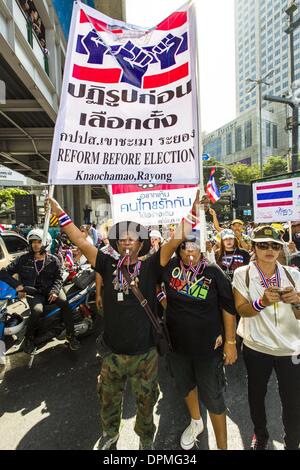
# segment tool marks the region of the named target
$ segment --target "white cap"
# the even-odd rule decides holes
[[[149,235],[151,237],[149,238],[154,238],[158,239],[163,240],[163,238],[161,234],[158,230],[152,230]]]

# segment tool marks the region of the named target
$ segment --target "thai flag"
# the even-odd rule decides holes
[[[216,170],[215,166],[211,171],[209,181],[207,184],[206,191],[207,196],[209,197],[212,203],[216,203],[221,197],[219,190],[216,184],[214,175]]]
[[[74,264],[73,254],[71,250],[69,248],[66,252],[65,257],[65,261],[71,265],[69,266],[73,266]]]
[[[263,183],[256,187],[256,204],[257,208],[264,208],[281,206],[293,206],[293,182],[286,182],[282,183],[278,182],[278,183],[271,182],[269,183]]]

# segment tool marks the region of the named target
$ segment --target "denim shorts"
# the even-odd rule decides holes
[[[224,392],[226,388],[226,377],[222,357],[218,354],[206,357],[198,356],[188,356],[173,352],[169,354],[169,362],[170,368],[175,380],[176,386],[181,396],[185,398],[197,386],[200,399],[210,413],[220,415],[226,411],[226,407],[224,397]]]

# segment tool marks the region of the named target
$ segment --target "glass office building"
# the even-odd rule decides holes
[[[261,93],[280,96],[289,92],[289,36],[285,32],[288,22],[288,17],[285,11],[291,0],[235,0],[235,24],[236,46],[236,61],[237,113],[239,114],[258,105],[258,96],[256,88],[248,94],[249,83],[245,82],[247,78],[257,78],[265,76],[268,72],[273,71],[273,76],[268,80],[269,86],[263,85]],[[300,30],[294,32],[295,48],[295,63],[296,79],[300,79]],[[268,106],[268,102],[263,102],[264,107]]]

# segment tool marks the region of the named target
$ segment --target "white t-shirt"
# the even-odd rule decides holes
[[[296,319],[290,304],[285,304],[280,301],[274,309],[274,305],[267,307],[254,317],[248,318],[241,318],[238,327],[237,334],[243,338],[246,346],[256,351],[276,356],[290,356],[300,354],[300,321]],[[234,273],[233,282],[233,287],[238,290],[241,295],[250,302],[252,302],[263,296],[265,288],[261,285],[259,273],[252,261],[248,266],[239,267]],[[285,267],[293,279],[296,287],[297,292],[300,292],[300,271],[290,267]],[[291,283],[287,277],[282,266],[278,263],[281,282],[281,288],[291,287]],[[249,289],[246,285],[246,273],[249,268]]]

